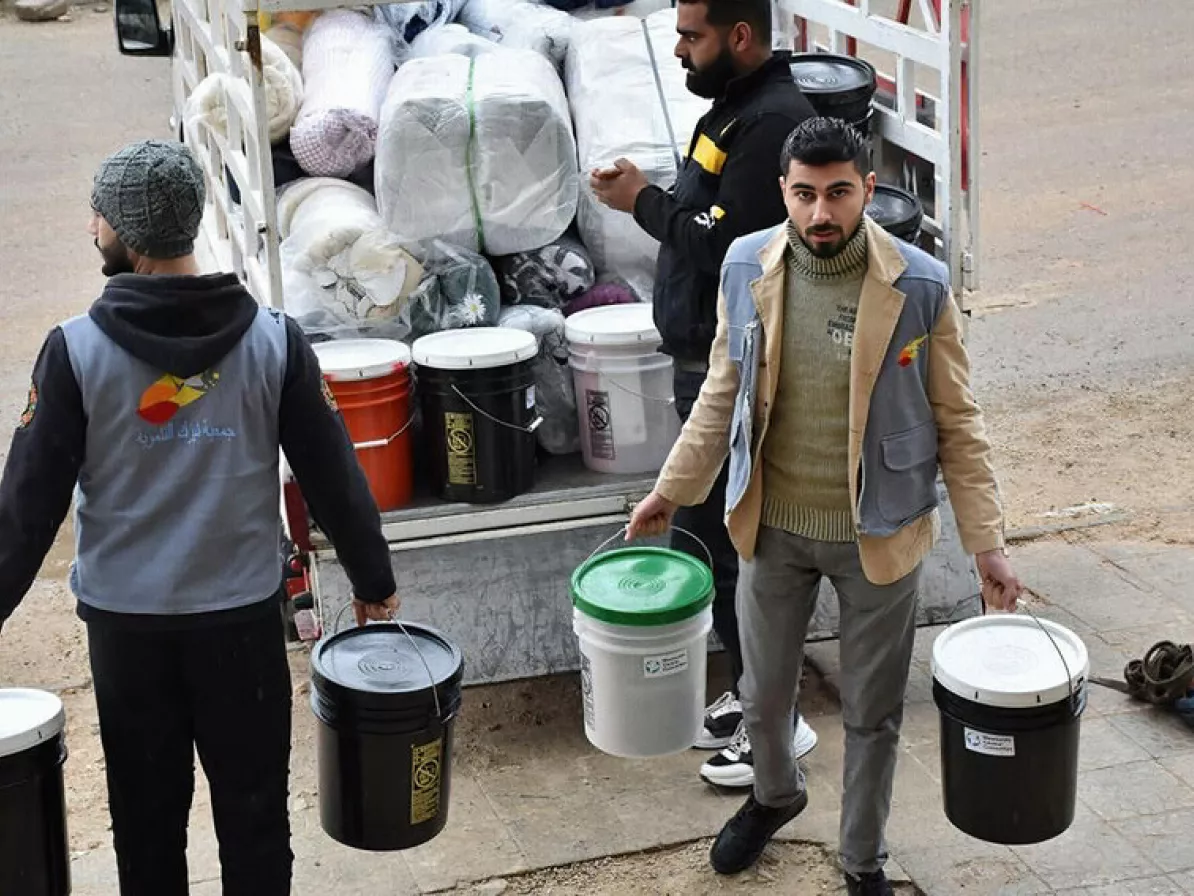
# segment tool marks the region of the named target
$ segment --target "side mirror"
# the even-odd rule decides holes
[[[115,0],[115,18],[119,49],[122,54],[133,56],[171,56],[173,48],[173,31],[162,27],[156,0]]]

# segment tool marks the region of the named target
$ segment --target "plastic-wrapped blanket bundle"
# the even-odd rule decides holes
[[[563,0],[563,2],[571,2],[572,15],[577,18],[589,20],[597,18],[625,16],[643,18],[660,11],[674,7],[674,0],[595,0],[595,2],[578,2],[574,0]]]
[[[304,101],[291,132],[291,148],[300,165],[312,176],[347,177],[373,159],[378,129],[378,116],[394,67],[387,28],[363,14],[345,9],[332,9],[316,18],[304,38],[303,57]]]
[[[585,247],[576,239],[567,235],[539,249],[494,259],[494,266],[501,285],[503,301],[511,305],[524,304],[557,309],[578,298],[594,285],[595,279],[593,264]]]
[[[395,74],[383,107],[377,146],[375,192],[383,218],[405,241],[416,243],[436,238],[490,255],[507,255],[539,248],[561,237],[574,219],[580,180],[570,114],[560,79],[548,60],[534,52],[496,47],[497,51],[469,57],[456,54],[409,60]]]
[[[301,74],[281,47],[263,35],[261,41],[263,73],[270,142],[277,143],[288,135],[303,102],[304,93]],[[227,136],[228,111],[227,113],[228,93],[236,91],[243,109],[253,109],[252,97],[248,84],[244,79],[221,73],[214,73],[203,79],[189,97],[184,116],[189,129],[202,122],[221,136]]]
[[[459,22],[473,32],[507,48],[532,50],[549,58],[561,70],[567,55],[574,19],[566,13],[554,8],[525,0],[467,0],[459,16]]]
[[[421,266],[386,228],[369,192],[339,179],[309,178],[291,183],[280,195],[278,206],[285,309],[308,332],[340,337],[370,335],[401,338],[410,327],[402,318],[405,298],[418,286],[423,273]]]
[[[500,297],[498,284],[491,266],[484,257],[439,240],[430,240],[424,259],[424,278],[404,306],[402,316],[407,325],[407,332],[400,338],[412,341],[425,335],[445,330],[482,326],[496,326],[500,312]]]
[[[581,170],[610,167],[618,157],[626,157],[641,168],[651,183],[667,189],[672,185],[695,126],[711,104],[687,91],[685,71],[674,58],[676,13],[669,9],[642,19],[626,16],[599,19],[580,23],[574,28],[565,75],[576,128]],[[601,206],[589,189],[586,178],[581,190],[578,223],[581,236],[600,274],[616,276],[627,282],[641,299],[650,300],[658,244],[641,230],[632,217]]]
[[[579,423],[576,408],[573,376],[569,365],[567,344],[565,338],[565,317],[560,311],[532,306],[503,308],[498,325],[531,332],[539,341],[539,354],[534,364],[536,412],[544,421],[537,431],[538,442],[545,451],[557,455],[573,454],[580,451]]]
[[[447,25],[455,20],[465,5],[465,0],[424,0],[424,2],[400,3],[376,7],[376,18],[389,29],[394,60],[399,63],[405,61],[415,40],[425,33]]]

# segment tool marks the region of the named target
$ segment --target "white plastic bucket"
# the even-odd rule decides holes
[[[665,548],[631,547],[592,557],[573,574],[574,631],[579,643],[586,738],[599,750],[618,757],[641,759],[675,754],[691,748],[703,722],[707,659],[707,639],[712,626],[713,578],[708,566],[694,557]]]
[[[649,473],[659,471],[679,434],[680,423],[674,407],[672,359],[658,352],[661,340],[653,322],[651,304],[637,303],[594,308],[577,313],[567,319],[566,330],[578,411],[583,458],[587,468],[606,473]]]

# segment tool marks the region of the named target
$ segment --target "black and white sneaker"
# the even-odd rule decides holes
[[[748,788],[753,786],[754,780],[753,755],[745,723],[742,723],[730,744],[704,764],[700,770],[700,777],[709,784],[725,788]],[[809,754],[817,746],[818,736],[802,717],[798,716],[793,745],[794,756],[798,760]]]
[[[742,709],[741,704],[733,692],[727,692],[706,709],[703,727],[698,735],[694,745],[695,749],[710,750],[720,750],[730,745],[742,722]]]

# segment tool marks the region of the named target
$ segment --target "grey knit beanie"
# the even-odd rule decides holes
[[[171,259],[191,254],[200,226],[205,198],[205,185],[202,170],[189,149],[181,143],[172,141],[147,140],[126,146],[112,155],[101,164],[95,176],[91,200],[93,208],[107,221],[127,248],[140,255],[157,259]]]

